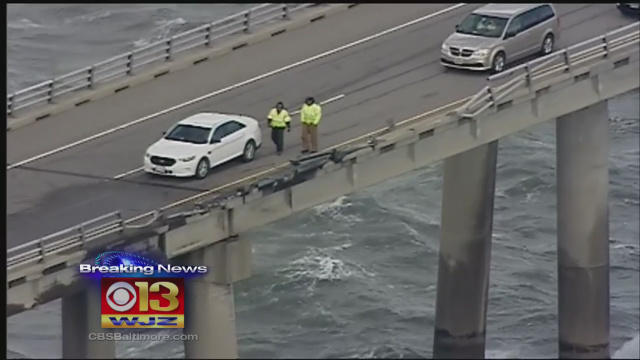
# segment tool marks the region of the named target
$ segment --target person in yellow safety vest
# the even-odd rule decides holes
[[[268,115],[268,121],[271,128],[271,138],[276,146],[277,154],[281,155],[283,150],[284,144],[284,129],[287,128],[287,131],[290,132],[290,117],[288,111],[284,107],[283,102],[278,102],[275,107],[271,109]]]
[[[322,114],[321,108],[315,101],[313,97],[308,97],[305,101],[305,103],[302,107],[300,112],[302,125],[302,154],[310,152],[313,153],[317,152],[317,130]]]

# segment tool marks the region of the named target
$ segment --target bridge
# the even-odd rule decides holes
[[[542,122],[558,119],[559,264],[560,346],[561,356],[586,352],[591,355],[608,354],[608,290],[608,256],[606,143],[606,100],[638,87],[638,25],[604,5],[559,5],[563,30],[559,45],[566,48],[486,80],[486,75],[444,71],[437,62],[441,42],[463,15],[478,5],[414,4],[400,7],[387,5],[361,5],[299,29],[181,72],[177,72],[8,132],[8,246],[8,314],[13,314],[63,296],[64,356],[113,356],[113,344],[91,342],[76,347],[78,336],[98,326],[94,292],[82,290],[73,266],[98,249],[116,247],[142,250],[159,249],[178,261],[198,263],[211,258],[215,269],[211,277],[191,285],[193,291],[215,301],[191,301],[186,322],[190,332],[211,334],[211,341],[185,344],[187,357],[237,357],[233,318],[232,283],[250,276],[250,246],[239,233],[439,160],[445,160],[442,235],[434,355],[484,354],[484,325],[497,142],[500,138]],[[296,158],[300,141],[288,139],[285,154],[291,163],[275,156],[266,145],[254,163],[224,166],[205,181],[177,181],[170,179],[150,179],[139,171],[137,155],[177,118],[204,109],[246,113],[258,118],[280,98],[296,107],[306,95],[297,87],[308,83],[313,96],[327,102],[321,137],[324,151],[314,157]],[[279,55],[299,43],[303,58],[269,73],[259,74],[235,87],[226,82],[207,93],[206,71],[250,61],[259,53]],[[365,21],[381,11],[390,11],[381,24]],[[585,200],[573,195],[586,188],[593,196]],[[259,67],[279,60],[263,54]],[[461,318],[457,310],[465,308],[474,316]],[[307,41],[313,33],[325,47]],[[60,137],[48,135],[61,128],[68,129]],[[579,299],[592,295],[596,301],[584,303]],[[449,286],[461,283],[475,283],[474,287]],[[345,30],[337,40],[336,29]]]

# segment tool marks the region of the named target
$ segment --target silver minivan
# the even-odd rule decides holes
[[[452,34],[442,43],[441,54],[441,64],[448,67],[481,70],[490,70],[495,73],[503,71],[506,64],[536,53],[546,55],[552,52],[559,35],[559,19],[552,4],[489,4],[477,9],[467,16],[460,24],[456,25],[456,31]]]

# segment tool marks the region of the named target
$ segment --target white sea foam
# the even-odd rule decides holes
[[[341,196],[333,201],[315,206],[313,209],[316,213],[316,214],[328,217],[334,220],[348,224],[352,224],[361,222],[364,220],[357,215],[349,214],[344,214],[344,210],[350,208],[352,205],[352,203],[347,201],[347,196]]]
[[[614,353],[612,357],[614,359],[636,359],[640,358],[640,334],[636,334],[636,336],[632,339],[623,344],[623,346]]]
[[[8,22],[7,25],[8,29],[12,29],[21,30],[32,28],[41,28],[45,26],[36,23],[29,19],[25,18],[22,18],[17,21],[12,22]]]
[[[142,47],[157,41],[168,38],[173,30],[187,23],[188,22],[181,17],[169,20],[164,19],[155,21],[156,27],[152,29],[150,35],[146,37],[137,40],[133,42],[135,47]]]
[[[518,358],[519,356],[518,352],[514,350],[486,350],[485,353],[485,358],[488,359],[511,359]]]
[[[77,22],[85,22],[89,23],[94,21],[97,20],[106,18],[114,14],[110,11],[106,10],[104,11],[100,11],[82,15],[75,17],[65,19],[65,23],[67,24]]]
[[[282,276],[288,279],[285,283],[296,282],[301,281],[307,284],[307,288],[310,292],[314,290],[318,282],[328,282],[341,281],[353,277],[359,278],[368,277],[374,277],[375,273],[368,271],[361,265],[353,262],[340,259],[334,253],[343,249],[342,245],[325,249],[313,248],[309,248],[304,255],[292,261],[278,272]]]

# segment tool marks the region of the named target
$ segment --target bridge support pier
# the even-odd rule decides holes
[[[96,335],[91,335],[92,339],[90,339],[90,333],[109,333],[111,329],[103,329],[101,326],[101,292],[99,286],[93,283],[87,282],[87,287],[82,291],[62,297],[62,333],[63,335],[62,358],[88,359],[95,358],[115,358],[115,341],[111,340],[97,339],[92,338]]]
[[[489,277],[495,179],[498,142],[494,141],[448,158],[444,163],[444,180],[443,187],[441,240],[440,244],[433,358],[484,358],[487,298]]]
[[[559,332],[559,358],[609,358],[609,243],[608,198],[608,110],[606,100],[594,105],[565,116],[556,120],[557,142],[557,206],[558,250],[558,310]]]
[[[210,270],[207,275],[185,280],[185,334],[198,334],[198,340],[185,341],[185,358],[205,358],[234,359],[238,358],[238,350],[236,334],[233,283],[248,278],[251,272],[251,246],[248,240],[236,237],[220,242],[186,255],[184,260],[193,265],[207,265]]]

